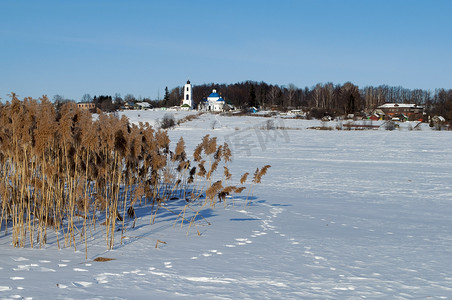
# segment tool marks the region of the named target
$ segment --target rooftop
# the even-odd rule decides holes
[[[377,107],[379,108],[394,108],[398,107],[399,108],[424,108],[421,106],[416,104],[398,103],[386,103]]]
[[[208,97],[209,98],[220,98],[220,95],[217,93],[216,92],[212,92]]]

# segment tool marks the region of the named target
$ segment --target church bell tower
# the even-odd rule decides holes
[[[189,80],[188,80],[184,87],[184,94],[183,105],[187,105],[186,104],[190,107],[188,108],[191,109],[193,108],[193,97],[192,86]]]

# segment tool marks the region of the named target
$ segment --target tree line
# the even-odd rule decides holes
[[[211,83],[193,86],[193,95],[195,107],[215,89],[220,93],[227,103],[231,104],[238,108],[246,108],[253,107],[265,109],[276,109],[280,110],[301,109],[310,112],[315,116],[327,114],[331,116],[368,113],[384,103],[412,103],[424,106],[426,114],[435,115],[441,115],[448,120],[452,120],[452,90],[443,88],[432,91],[420,89],[409,89],[399,86],[380,85],[376,87],[368,86],[361,88],[349,81],[343,84],[319,83],[311,87],[299,88],[293,84],[283,85],[275,85],[262,82],[248,81],[228,84]],[[183,95],[183,86],[178,86],[170,90],[166,86],[163,99],[135,98],[131,93],[122,98],[118,93],[113,96],[97,96],[91,97],[87,94],[82,97],[82,101],[94,101],[98,107],[104,111],[112,111],[118,109],[129,101],[146,101],[154,107],[168,107],[180,105]]]
[[[312,87],[297,88],[294,84],[282,85],[273,85],[262,82],[245,81],[233,84],[205,84],[192,87],[195,101],[199,101],[210,94],[215,87],[225,100],[237,107],[259,107],[268,109],[274,108],[280,110],[285,110],[297,108],[319,114],[328,114],[332,116],[350,114],[368,113],[385,103],[411,103],[424,106],[427,113],[433,115],[441,115],[452,121],[452,90],[438,89],[434,91],[418,89],[409,89],[398,86],[381,85],[376,87],[368,86],[361,88],[349,81],[343,84],[319,83]],[[182,87],[174,88],[181,93]]]

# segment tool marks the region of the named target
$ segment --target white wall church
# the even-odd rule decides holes
[[[216,111],[216,112],[225,110],[224,109],[225,104],[225,100],[217,93],[216,89],[213,89],[211,94],[206,98],[203,99],[200,103],[198,107],[198,110],[205,111]]]
[[[225,109],[225,100],[217,93],[216,89],[213,89],[211,94],[206,98],[200,101],[198,108],[199,111],[207,111],[220,112]],[[184,97],[181,103],[181,110],[191,110],[194,108],[193,93],[193,87],[188,79],[187,82],[184,86],[183,91],[184,89],[183,97]]]

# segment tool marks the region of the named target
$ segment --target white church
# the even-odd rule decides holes
[[[217,93],[216,89],[213,89],[211,94],[206,98],[203,99],[200,103],[198,107],[198,110],[203,111],[210,111],[219,112],[224,110],[225,102],[225,100]]]
[[[205,98],[199,103],[198,108],[199,111],[208,111],[219,112],[224,110],[225,106],[225,101],[217,92],[214,88],[212,92],[207,98]],[[193,95],[192,86],[189,80],[188,80],[184,87],[184,97],[182,102],[181,109],[186,110],[193,110]]]

